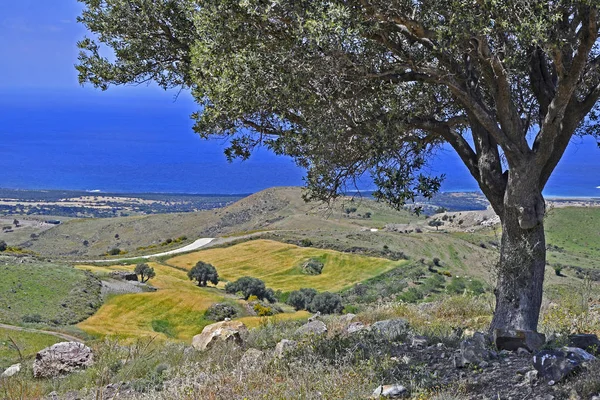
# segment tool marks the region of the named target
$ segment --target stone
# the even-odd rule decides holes
[[[409,332],[409,325],[408,321],[404,319],[398,318],[399,319],[394,319],[379,321],[371,325],[371,330],[375,333],[380,335],[386,339],[392,341],[405,338]]]
[[[346,331],[348,334],[352,334],[360,331],[364,329],[365,327],[365,325],[363,323],[359,322],[351,322],[346,329]]]
[[[351,313],[346,313],[348,314],[344,314],[338,318],[341,323],[347,324],[350,324],[356,317],[356,315]]]
[[[477,332],[473,336],[472,338],[463,340],[460,345],[460,355],[462,358],[462,363],[455,360],[455,366],[459,365],[464,366],[465,364],[478,365],[483,361],[487,361],[493,358],[495,358],[493,353],[489,350],[488,345],[489,342],[485,335]]]
[[[79,369],[85,369],[93,364],[93,353],[91,349],[83,344],[78,342],[60,342],[42,350],[37,353],[33,366],[34,378],[46,378],[55,377],[73,372]]]
[[[133,281],[137,282],[138,280],[138,276],[134,273],[126,271],[115,271],[111,272],[111,277],[127,281]]]
[[[12,365],[5,370],[0,376],[1,377],[10,377],[15,375],[20,372],[21,368],[21,364],[20,363]]]
[[[409,392],[404,386],[397,384],[393,385],[382,385],[378,387],[374,390],[372,398],[377,399],[382,397],[391,399],[396,398],[409,397]]]
[[[308,322],[312,322],[315,321],[320,318],[321,314],[319,310],[318,312],[313,315],[312,316],[308,318]]]
[[[411,343],[411,346],[417,348],[423,348],[427,347],[428,343],[428,341],[427,337],[423,336],[420,336],[416,335],[418,336],[413,336]]]
[[[199,335],[194,336],[192,340],[192,345],[196,350],[203,351],[209,349],[217,343],[231,342],[239,344],[243,343],[241,335],[247,331],[246,325],[239,321],[222,321],[206,326]]]
[[[585,363],[596,359],[594,356],[579,348],[574,348],[566,347],[559,350],[544,350],[535,354],[533,358],[533,363],[534,367],[538,373],[538,376],[547,382],[552,385],[560,381],[566,377],[572,372],[584,365]]]
[[[525,330],[499,329],[494,329],[494,343],[499,350],[505,350],[516,351],[520,348],[523,348],[532,352],[538,351],[545,343],[546,339],[545,335],[537,332]]]
[[[519,357],[529,357],[531,354],[532,353],[528,350],[521,347],[519,347],[516,352]]]
[[[312,321],[307,323],[298,328],[295,333],[300,336],[317,335],[322,335],[327,332],[327,328],[325,324],[321,321],[317,320]]]
[[[524,374],[524,382],[530,385],[533,385],[538,379],[538,371],[536,370],[531,370]]]
[[[286,339],[284,339],[277,343],[275,347],[274,353],[275,357],[281,358],[283,357],[290,352],[296,349],[298,345],[299,344],[295,341]]]
[[[264,352],[253,348],[249,348],[243,355],[239,362],[239,366],[245,369],[255,369],[261,367],[264,363],[266,361]]]
[[[569,336],[569,347],[574,347],[582,349],[588,352],[596,355],[600,354],[600,341],[596,334],[576,334]]]

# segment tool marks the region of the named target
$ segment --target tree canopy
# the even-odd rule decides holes
[[[189,87],[199,106],[193,129],[204,138],[229,137],[231,145],[226,151],[227,158],[248,158],[255,147],[263,144],[279,154],[290,155],[307,170],[307,199],[330,199],[338,195],[351,180],[369,173],[378,188],[374,195],[398,208],[417,194],[429,197],[439,189],[442,178],[422,173],[428,159],[444,142],[455,150],[503,222],[503,234],[497,293],[497,308],[492,325],[537,329],[545,260],[543,189],[574,134],[599,137],[600,51],[597,0],[564,0],[542,1],[514,0],[333,0],[329,1],[195,0],[80,0],[86,5],[80,19],[97,38],[80,41],[79,81],[104,89],[112,85],[153,81],[164,87]],[[102,46],[113,49],[114,59],[101,55]]]
[[[210,282],[217,286],[219,279],[218,274],[216,269],[213,265],[200,261],[188,271],[188,278],[191,280],[196,280],[198,285],[198,286],[205,287],[209,281]]]
[[[144,283],[153,278],[156,276],[154,269],[147,264],[145,263],[141,263],[136,265],[134,272],[136,275],[140,275],[140,279],[142,283]]]

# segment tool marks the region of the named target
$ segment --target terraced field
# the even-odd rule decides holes
[[[200,260],[214,265],[223,280],[232,281],[244,276],[250,276],[262,279],[270,287],[276,290],[289,291],[307,287],[313,288],[320,291],[338,291],[407,263],[407,261],[392,261],[382,258],[368,257],[338,252],[330,250],[300,247],[269,240],[253,240],[230,247],[203,250],[169,259],[167,264],[186,269],[190,269]],[[306,275],[301,268],[302,263],[312,258],[320,259],[324,264],[321,275]]]

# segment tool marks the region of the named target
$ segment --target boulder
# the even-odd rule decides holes
[[[346,331],[348,334],[352,334],[360,331],[364,329],[365,327],[365,325],[361,322],[351,322],[346,329]]]
[[[546,339],[545,335],[533,331],[523,330],[501,329],[494,329],[494,342],[498,350],[503,350],[516,351],[520,348],[523,348],[532,352],[538,351],[545,343]]]
[[[412,347],[419,348],[423,348],[427,347],[428,343],[428,341],[427,337],[423,336],[416,335],[412,337],[411,345]]]
[[[538,373],[538,376],[546,381],[551,385],[560,381],[566,377],[572,372],[584,365],[585,363],[596,359],[594,356],[579,348],[566,347],[559,350],[544,350],[535,354],[533,358],[533,364]]]
[[[322,335],[327,332],[327,328],[325,324],[321,321],[317,320],[312,321],[307,323],[303,325],[296,330],[296,335],[302,336],[315,335]]]
[[[275,347],[274,353],[275,357],[280,358],[284,357],[286,354],[292,351],[296,348],[298,344],[296,341],[285,339],[284,339],[277,343]]]
[[[192,341],[192,345],[196,350],[203,351],[208,349],[217,343],[230,342],[241,344],[242,342],[241,334],[247,331],[246,325],[239,321],[222,321],[206,326],[201,333],[193,337]]]
[[[596,355],[600,354],[600,341],[596,335],[592,334],[577,334],[569,336],[569,346],[579,348]]]
[[[21,364],[20,363],[12,365],[5,370],[0,376],[1,377],[10,377],[15,375],[20,372],[21,368]]]
[[[344,314],[338,318],[341,323],[347,324],[350,324],[356,317],[356,315],[351,313],[346,313],[348,314]]]
[[[44,349],[37,353],[33,366],[34,378],[46,378],[55,377],[72,372],[79,369],[85,369],[93,364],[93,353],[91,349],[83,344],[78,342],[61,342]]]
[[[375,333],[380,335],[386,339],[392,341],[406,337],[409,332],[409,325],[408,321],[404,319],[398,318],[399,319],[394,319],[379,321],[371,325],[371,330]]]
[[[308,318],[308,322],[312,322],[318,320],[321,316],[321,312],[319,311],[318,310],[315,314]]]
[[[378,387],[374,390],[372,398],[374,399],[378,399],[382,397],[385,398],[401,398],[409,396],[409,392],[404,386],[397,384],[393,385],[382,385]]]

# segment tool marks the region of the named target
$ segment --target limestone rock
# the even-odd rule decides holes
[[[5,370],[0,376],[1,377],[10,377],[15,375],[20,372],[21,368],[21,364],[20,363],[12,365]]]
[[[379,321],[371,325],[371,330],[376,333],[382,336],[386,339],[392,341],[403,338],[408,335],[409,329],[409,325],[408,321],[404,319],[398,318],[399,319],[394,319]]]
[[[488,340],[484,334],[476,332],[473,337],[462,341],[460,345],[460,355],[463,360],[456,360],[454,364],[458,367],[464,366],[465,364],[478,365],[482,362],[494,358],[494,354],[490,350],[488,346]]]
[[[239,321],[222,321],[206,326],[200,334],[193,337],[192,341],[192,345],[196,350],[203,351],[208,349],[219,342],[234,342],[240,344],[242,343],[241,334],[247,331],[246,325]]]
[[[428,341],[427,337],[423,336],[419,336],[417,335],[413,337],[411,342],[411,346],[417,348],[423,348],[427,347],[428,343]]]
[[[302,336],[313,335],[322,335],[327,332],[327,328],[325,324],[321,321],[317,320],[312,321],[307,323],[300,327],[296,331],[296,335]]]
[[[264,352],[253,348],[249,348],[243,355],[240,361],[240,367],[247,369],[253,369],[261,367],[265,363],[266,359]]]
[[[382,397],[385,398],[400,398],[409,396],[409,392],[404,386],[397,384],[393,385],[382,385],[378,387],[374,390],[372,398],[374,399],[378,399]]]
[[[338,318],[341,323],[347,324],[350,324],[356,317],[356,315],[351,313],[346,313],[348,314],[344,314]]]
[[[505,350],[516,351],[520,348],[523,348],[532,352],[538,351],[545,343],[546,339],[545,335],[533,331],[523,330],[497,329],[494,332],[494,342],[498,350]]]
[[[90,348],[81,343],[75,342],[61,342],[44,349],[37,353],[33,366],[34,377],[41,378],[55,377],[60,375],[67,374],[79,369],[87,368],[93,364],[93,354]]]
[[[274,352],[275,357],[281,358],[285,356],[286,354],[294,350],[297,346],[298,345],[296,341],[285,339],[284,339],[277,343]]]
[[[550,384],[556,383],[567,377],[570,373],[579,368],[587,362],[597,359],[594,356],[579,348],[574,348],[566,347],[559,350],[544,350],[537,353],[533,358],[533,364],[538,373],[539,377],[544,379]]]

